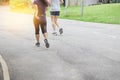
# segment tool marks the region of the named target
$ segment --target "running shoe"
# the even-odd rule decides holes
[[[35,44],[38,48],[40,45],[40,43],[38,42]]]
[[[57,32],[53,32],[52,34],[56,36],[57,36]]]
[[[61,34],[63,34],[63,29],[61,27],[59,30],[60,35]]]
[[[49,44],[47,39],[44,40],[46,48],[49,48]]]

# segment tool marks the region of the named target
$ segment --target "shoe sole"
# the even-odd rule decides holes
[[[57,33],[52,33],[52,35],[57,36]]]
[[[35,46],[40,47],[40,44],[35,44]]]

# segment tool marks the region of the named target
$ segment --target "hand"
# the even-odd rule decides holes
[[[51,2],[52,1],[48,0],[46,1],[49,6],[51,6]]]
[[[63,4],[65,2],[62,0],[60,0],[60,4]]]

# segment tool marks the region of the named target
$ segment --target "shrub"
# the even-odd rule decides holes
[[[22,8],[29,7],[31,3],[31,0],[10,0],[10,7],[13,8]]]

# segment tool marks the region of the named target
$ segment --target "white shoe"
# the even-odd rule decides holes
[[[52,34],[56,36],[57,36],[57,32],[53,32]]]

